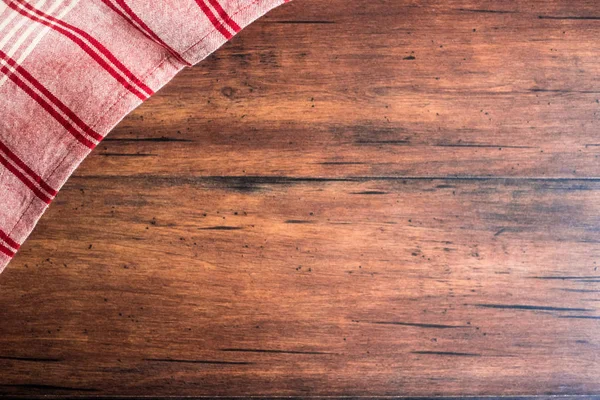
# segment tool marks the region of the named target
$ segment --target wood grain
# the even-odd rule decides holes
[[[15,260],[0,278],[0,394],[74,396],[501,396],[600,395],[600,141],[598,134],[600,103],[600,4],[596,1],[537,0],[504,2],[477,0],[294,1],[270,13],[200,65],[186,71],[126,119],[111,134],[65,186]]]

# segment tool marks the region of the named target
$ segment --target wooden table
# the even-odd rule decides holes
[[[120,124],[66,185],[18,256],[0,277],[0,393],[8,395],[105,396],[418,396],[600,394],[600,3],[596,0],[518,0],[505,2],[478,0],[298,0],[268,14],[203,63],[184,72]]]

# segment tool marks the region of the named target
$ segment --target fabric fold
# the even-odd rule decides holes
[[[138,0],[36,0],[0,0],[0,273],[15,255],[39,219],[73,171],[123,117],[151,96],[185,67],[196,64],[213,52],[252,22],[286,0],[172,0],[157,2]]]

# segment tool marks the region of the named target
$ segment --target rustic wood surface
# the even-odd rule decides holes
[[[596,0],[354,0],[295,0],[257,22],[200,65],[186,71],[123,121],[66,185],[18,256],[0,277],[0,395],[131,396],[285,396],[600,395],[600,3]]]

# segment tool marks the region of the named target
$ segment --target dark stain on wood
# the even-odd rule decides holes
[[[406,145],[410,144],[410,141],[406,140],[372,140],[362,139],[360,140],[356,140],[355,143],[359,145]]]
[[[589,280],[600,279],[600,276],[536,276],[531,278],[533,279],[546,280],[565,280],[578,281]]]
[[[167,359],[155,358],[147,358],[143,360],[149,362],[166,363],[189,364],[197,364],[220,365],[251,365],[254,363],[248,362],[229,361],[209,360],[201,360],[179,359],[171,359],[165,358]]]
[[[134,143],[138,142],[161,143],[190,143],[194,141],[192,140],[181,138],[177,138],[167,137],[161,136],[163,137],[150,137],[128,138],[114,138],[108,137],[103,140],[103,143],[110,142],[125,143],[130,142]]]
[[[483,308],[502,309],[522,310],[543,311],[562,311],[569,312],[594,311],[593,309],[579,308],[558,307],[548,306],[521,305],[517,305],[511,304],[512,305],[498,304],[475,304],[475,306]]]
[[[316,24],[332,24],[336,23],[333,21],[313,20],[281,20],[279,21],[267,21],[268,23],[283,24],[309,24],[307,25]]]
[[[501,150],[502,149],[532,149],[537,147],[529,146],[522,146],[500,145],[486,144],[464,143],[458,143],[454,144],[439,144],[435,146],[440,147],[455,147],[459,148],[463,147],[468,148],[492,148]]]
[[[240,230],[244,229],[242,227],[232,226],[210,226],[212,227],[197,228],[200,230],[218,230],[227,231]]]
[[[414,354],[425,355],[446,356],[453,357],[481,357],[481,354],[474,353],[456,352],[434,351],[413,351],[410,353]]]
[[[364,195],[384,195],[388,194],[387,192],[372,190],[366,190],[368,191],[354,192],[351,194]]]
[[[467,325],[450,325],[438,324],[416,323],[401,322],[391,321],[374,321],[372,322],[364,321],[369,323],[381,325],[393,325],[414,327],[430,329],[451,329],[468,328],[472,328]]]
[[[51,363],[64,361],[60,359],[50,358],[46,358],[24,357],[4,356],[0,356],[0,360],[22,361],[31,362]]]
[[[543,19],[564,20],[592,20],[590,21],[600,20],[600,16],[551,16],[541,15],[540,14],[539,19]]]
[[[474,9],[458,8],[457,11],[464,12],[490,14],[513,14],[517,12],[515,11],[496,10],[486,9]]]
[[[225,348],[220,351],[227,352],[233,352],[256,353],[260,353],[283,354],[296,354],[300,355],[302,354],[309,355],[330,355],[334,353],[311,351],[302,351],[280,350],[258,349],[245,349],[229,348]]]
[[[49,392],[47,391],[56,392],[99,392],[99,389],[89,388],[83,388],[63,386],[48,385],[38,384],[0,384],[0,387],[9,388],[21,389],[26,390],[30,395],[34,394],[30,390],[38,391],[42,391]]]
[[[98,154],[99,156],[108,157],[155,157],[158,155],[154,154],[134,153],[128,153],[130,154],[124,153],[107,153],[99,152]]]

